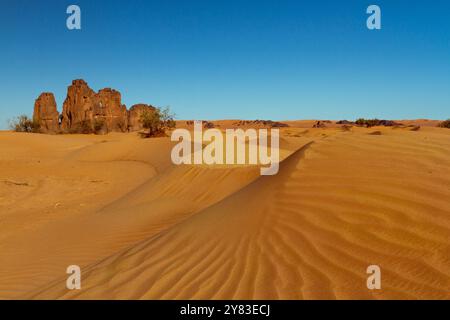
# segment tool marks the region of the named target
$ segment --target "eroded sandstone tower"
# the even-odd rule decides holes
[[[50,133],[59,131],[59,114],[56,103],[53,93],[43,92],[35,101],[33,117],[34,122],[38,123],[40,127],[41,132],[46,133]]]

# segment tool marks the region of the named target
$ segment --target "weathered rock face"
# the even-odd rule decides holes
[[[66,132],[71,131],[76,131],[84,126],[92,126],[93,120],[93,114],[94,102],[93,100],[95,93],[87,84],[84,80],[73,80],[71,85],[68,88],[67,96],[64,102],[63,107],[61,125],[61,129]]]
[[[63,105],[61,128],[64,131],[81,131],[88,130],[108,132],[113,131],[127,131],[127,126],[128,118],[126,106],[121,104],[121,95],[118,91],[108,88],[103,89],[96,93],[92,90],[84,80],[74,80],[68,88],[68,92],[67,97]]]
[[[44,133],[55,133],[59,131],[59,114],[57,110],[57,105],[53,93],[44,92],[35,101],[33,119],[35,122],[39,123],[40,127],[40,131]]]
[[[128,125],[128,114],[126,106],[121,104],[121,95],[118,91],[108,88],[100,90],[93,98],[94,103],[93,116],[94,121],[98,126],[103,123],[104,130],[108,131],[115,131],[126,132]]]
[[[141,116],[146,110],[150,112],[155,112],[156,108],[150,105],[144,104],[136,104],[131,107],[128,113],[128,130],[131,131],[135,131],[142,130],[143,128],[140,118]]]

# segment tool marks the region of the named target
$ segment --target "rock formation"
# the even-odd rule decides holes
[[[59,114],[57,110],[57,105],[53,93],[45,92],[40,95],[35,101],[33,117],[33,121],[39,124],[41,133],[55,133],[59,131]]]
[[[128,113],[128,130],[131,131],[138,131],[142,129],[143,129],[142,124],[140,120],[141,115],[143,114],[145,110],[152,112],[153,112],[157,109],[156,108],[150,105],[144,104],[136,104],[131,107]]]
[[[110,88],[101,89],[98,93],[95,93],[84,80],[74,80],[68,88],[67,98],[64,102],[63,107],[61,127],[62,131],[82,131],[88,128],[96,132],[100,130],[104,132],[117,131],[123,132],[127,130],[127,124],[128,118],[126,106],[121,104],[121,93]]]
[[[107,132],[114,131],[125,132],[128,127],[128,114],[126,106],[121,104],[121,95],[118,91],[108,88],[106,88],[99,91],[93,98],[94,102],[94,106],[92,115],[94,123],[98,126],[102,124],[104,129]]]
[[[94,106],[93,96],[95,96],[95,92],[90,88],[84,80],[73,80],[72,83],[68,88],[67,96],[63,104],[63,110],[61,116],[61,129],[65,132],[75,131],[79,129],[84,125],[91,125],[93,121],[92,114]]]
[[[97,93],[89,87],[87,83],[81,79],[71,81],[73,83],[68,87],[67,96],[63,104],[63,110],[60,116],[58,112],[53,94],[49,93],[44,93],[40,95],[35,104],[34,118],[41,126],[41,131],[47,133],[61,132],[66,133],[105,133],[113,131],[121,132],[132,131],[137,131],[142,129],[140,118],[144,110],[155,111],[155,107],[145,104],[139,104],[135,105],[128,111],[125,105],[122,104],[120,92],[110,88],[101,89]]]

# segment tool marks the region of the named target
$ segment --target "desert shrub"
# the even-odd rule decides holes
[[[91,121],[87,120],[82,120],[78,125],[79,134],[80,133],[85,134],[89,134],[94,133]]]
[[[140,117],[140,121],[142,124],[143,128],[148,130],[148,134],[149,136],[153,136],[157,134],[161,129],[161,122],[159,113],[158,113],[156,109],[155,111],[151,110],[144,110],[141,115]]]
[[[73,125],[72,126],[68,131],[68,133],[73,134],[89,134],[94,133],[94,131],[91,122],[88,120],[84,120],[80,122]]]
[[[126,132],[128,129],[128,125],[125,119],[124,118],[120,118],[117,122],[117,126],[121,132]]]
[[[356,123],[346,120],[339,120],[341,121],[337,121],[336,124],[341,125],[351,125]]]
[[[206,129],[210,129],[215,128],[214,124],[211,122],[207,121],[203,123],[203,127]]]
[[[101,134],[106,132],[106,128],[105,125],[106,123],[104,119],[100,118],[96,118],[91,121],[92,120],[82,120],[82,121],[75,124],[69,129],[68,133],[75,134]]]
[[[438,127],[445,128],[450,128],[450,119],[448,119],[444,121],[440,123],[439,123]]]
[[[370,120],[366,120],[366,126],[369,127],[377,126],[381,124],[380,121],[381,120],[375,119],[368,119]]]
[[[31,132],[35,133],[40,131],[40,126],[38,122],[32,119],[28,118],[28,116],[24,115],[20,115],[14,119],[9,122],[9,126],[11,130],[13,130],[17,132],[26,132],[31,133]]]
[[[380,125],[380,120],[376,119],[367,119],[361,118],[356,120],[355,124],[359,126],[373,127],[374,126]]]
[[[160,114],[160,118],[162,122],[162,126],[164,130],[170,129],[176,127],[176,123],[174,119],[175,115],[176,114],[171,113],[170,108],[171,107],[166,107],[162,109],[157,109]]]
[[[149,137],[158,136],[164,135],[167,130],[175,127],[174,115],[170,111],[170,107],[162,108],[157,108],[154,110],[146,110],[141,114],[140,119],[144,129],[147,129],[148,131],[145,135],[145,137]]]
[[[101,118],[95,118],[93,122],[93,130],[95,134],[99,134],[104,132],[105,124],[105,120]]]

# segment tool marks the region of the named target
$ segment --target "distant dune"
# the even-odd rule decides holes
[[[450,298],[450,130],[435,127],[425,120],[405,122],[405,127],[343,128],[334,124],[324,128],[311,128],[315,121],[288,121],[289,127],[281,129],[282,164],[276,176],[260,176],[258,166],[176,166],[171,163],[170,152],[173,145],[169,138],[140,139],[136,133],[114,133],[102,136],[90,135],[47,135],[0,132],[0,299],[370,299]],[[82,290],[66,290],[66,267],[72,263],[82,267]],[[382,268],[382,290],[371,291],[366,288],[366,267],[374,263]],[[237,120],[212,122],[220,128],[233,127]],[[190,127],[183,121],[177,125]]]

